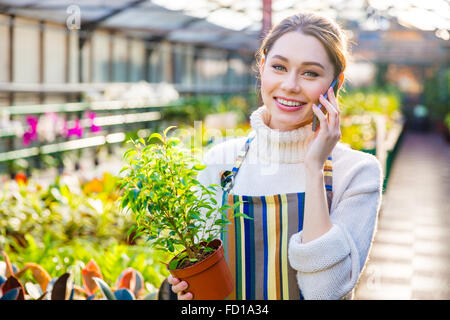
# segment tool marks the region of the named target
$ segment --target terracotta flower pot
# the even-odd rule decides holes
[[[223,300],[229,295],[230,295],[234,287],[232,276],[224,256],[224,251],[221,239],[214,239],[209,245],[209,247],[215,248],[215,251],[204,259],[191,266],[181,269],[169,270],[173,277],[186,281],[189,286],[187,290],[193,294],[193,300]],[[171,261],[177,258],[176,255]]]

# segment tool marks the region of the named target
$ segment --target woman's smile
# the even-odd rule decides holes
[[[306,104],[306,102],[293,99],[291,99],[284,97],[274,97],[275,102],[278,108],[279,108],[284,111],[291,112],[297,111],[302,109]]]

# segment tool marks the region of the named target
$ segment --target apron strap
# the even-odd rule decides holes
[[[234,185],[235,178],[246,155],[249,149],[250,144],[255,137],[255,132],[252,132],[250,135],[241,151],[239,153],[237,158],[231,171],[230,170],[222,171],[220,173],[220,180],[222,189],[224,193],[228,193],[232,189]],[[327,200],[329,212],[331,213],[331,205],[333,196],[332,185],[332,158],[330,155],[325,162],[324,167],[324,180]]]
[[[333,195],[332,186],[332,158],[330,155],[325,162],[323,172],[324,170],[324,180],[326,192],[327,201],[328,205],[329,213],[331,213],[331,207]]]
[[[249,149],[250,144],[256,136],[253,131],[250,135],[241,151],[239,152],[233,167],[231,171],[228,170],[220,172],[220,179],[222,188],[224,192],[229,192],[232,188],[234,185],[235,176],[236,176],[244,159],[245,159],[247,153]]]

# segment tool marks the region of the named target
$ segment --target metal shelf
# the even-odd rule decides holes
[[[161,109],[166,107],[179,106],[184,103],[184,99],[180,99],[175,102],[163,104],[155,100],[154,104],[150,103],[144,103],[137,101],[103,101],[87,103],[76,103],[54,104],[27,105],[21,106],[16,106],[0,107],[1,111],[13,116],[18,115],[43,114],[48,112],[63,113],[67,113],[89,111],[103,111],[126,110],[153,108],[157,109]]]
[[[2,153],[0,153],[0,163],[2,162],[31,157],[40,155],[41,154],[49,154],[80,149],[103,145],[107,143],[117,143],[121,142],[125,140],[125,133],[121,132],[117,133],[113,133],[106,135],[100,135],[92,137],[77,139],[69,140],[64,142],[52,144],[43,145],[38,147],[33,147],[16,150]]]
[[[182,105],[183,101],[180,100],[176,102],[162,106],[160,105],[156,106],[129,104],[121,102],[90,104],[79,103],[55,105],[52,110],[56,112],[74,112],[88,110],[128,110],[149,109],[153,111],[134,113],[128,113],[98,117],[94,118],[94,125],[101,127],[106,127],[156,121],[161,120],[162,116],[160,111],[165,108]],[[108,143],[118,143],[124,141],[125,137],[125,132],[119,132],[78,139],[73,139],[62,142],[56,143],[45,144],[38,146],[9,151],[0,153],[0,163],[13,160],[47,154],[86,148],[102,145]],[[41,114],[45,112],[50,112],[48,109],[42,110],[50,105],[40,105],[36,106],[26,106],[27,110],[26,114]],[[16,136],[13,129],[4,129],[0,131],[0,138]],[[80,122],[81,127],[88,128],[91,126],[91,119],[82,119]],[[15,115],[23,113],[17,109],[23,107],[7,107]],[[68,126],[73,126],[73,120],[68,122]]]

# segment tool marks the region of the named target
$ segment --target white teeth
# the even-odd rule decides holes
[[[292,106],[294,107],[299,106],[305,103],[300,102],[297,102],[285,100],[280,98],[276,98],[278,102],[279,102],[284,105],[288,106]]]

